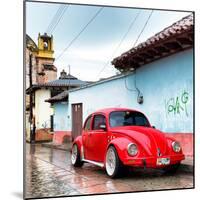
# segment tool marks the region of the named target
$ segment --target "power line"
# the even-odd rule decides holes
[[[144,31],[144,30],[146,27],[153,13],[153,10],[152,10],[148,17],[148,18],[145,23],[143,27],[136,40],[133,46],[134,48],[137,43],[140,37]]]
[[[111,58],[112,58],[120,47],[123,42],[128,34],[135,23],[135,22],[140,14],[141,13],[141,9],[136,15],[135,17],[129,26],[126,32],[123,36],[121,40],[113,52],[110,58]],[[101,74],[108,65],[110,60],[110,59],[105,63],[105,64],[98,74],[97,77]]]
[[[122,39],[112,55],[112,57],[115,53],[117,49],[118,48],[122,45],[121,44],[127,35],[128,33],[131,29],[140,13],[139,11],[135,18],[130,25],[126,33]],[[145,23],[135,42],[133,46],[134,48],[137,43],[140,37],[144,31],[153,13],[153,10],[152,10],[148,17],[148,18]],[[97,76],[99,76],[102,72],[107,66],[109,63],[109,61],[108,61],[101,70],[98,74]]]
[[[134,72],[135,73],[135,77],[134,84],[135,89],[128,88],[128,86],[126,80],[126,76],[125,79],[125,86],[127,90],[135,92],[137,91],[138,95],[137,98],[139,98],[142,94],[138,87],[137,88],[136,79],[136,68]],[[134,48],[137,43],[140,37],[144,31],[153,13],[153,10],[152,10],[148,17],[148,18],[145,23],[143,27],[136,40],[135,41],[134,45],[133,46]]]
[[[50,22],[46,30],[47,33],[51,30],[53,25],[56,21],[60,14],[64,8],[63,5],[60,5],[57,11]]]
[[[69,6],[68,4],[62,11],[57,21],[54,25],[49,33],[52,34],[60,21],[64,15]]]
[[[62,9],[62,5],[60,5],[52,19],[49,24],[46,30],[47,34],[48,33],[52,25],[59,14]]]
[[[67,51],[69,47],[73,44],[84,31],[88,26],[97,16],[103,9],[105,7],[101,7],[89,21],[81,30],[72,40],[67,46],[60,54],[56,59],[56,60],[60,59],[60,58],[65,52],[66,51]]]

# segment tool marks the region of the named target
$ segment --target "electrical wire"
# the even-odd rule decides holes
[[[138,93],[138,97],[136,98],[139,98],[142,94],[138,87],[137,88],[136,79],[136,68],[134,74],[135,78],[134,81],[134,85],[135,89],[132,89],[128,88],[127,83],[126,76],[125,79],[125,86],[127,90],[135,92],[137,91]],[[136,40],[135,41],[134,45],[133,46],[134,48],[137,43],[140,37],[144,31],[153,13],[153,10],[152,10],[148,17],[148,18],[145,23],[143,27]]]
[[[136,15],[133,20],[130,24],[127,30],[123,36],[119,43],[113,52],[109,60],[107,61],[103,67],[99,72],[97,76],[98,77],[105,69],[108,65],[110,61],[120,47],[123,42],[127,36],[131,29],[135,23],[135,22],[140,14],[141,13],[141,9]]]
[[[124,40],[131,29],[140,13],[140,11],[139,11],[134,19],[130,25],[127,31],[123,37],[122,38],[122,39],[117,47],[114,51],[111,57],[112,58],[118,49],[121,45],[123,41]],[[152,10],[148,17],[148,18],[145,23],[135,42],[133,46],[134,48],[135,46],[136,45],[138,41],[145,29],[153,13],[153,10]],[[109,63],[109,62],[108,60],[102,69],[101,69],[97,76],[98,77],[105,69],[108,65]]]
[[[125,88],[130,91],[137,92],[138,90],[137,86],[136,85],[136,75],[135,77],[136,73],[135,71],[134,76],[134,85],[135,89],[129,88],[127,82],[126,78],[128,77],[126,75],[125,78]]]
[[[134,72],[134,85],[135,89],[133,89],[129,88],[127,84],[127,79],[126,81],[127,77],[126,75],[124,82],[125,80],[125,88],[129,91],[133,92],[137,92],[137,99],[138,101],[141,96],[143,99],[143,95],[137,86],[136,81],[136,69]]]
[[[85,30],[89,25],[99,14],[104,8],[105,7],[101,7],[95,14],[88,22],[81,30],[71,41],[67,46],[65,49],[64,47],[64,49],[56,59],[57,60],[61,58],[62,56],[69,48],[78,38]]]
[[[69,7],[69,5],[65,6],[65,7],[62,11],[57,21],[54,25],[49,33],[50,34],[52,34],[59,23],[60,21],[63,17],[66,11]]]
[[[61,11],[63,6],[61,5],[60,5],[52,19],[49,24],[46,30],[47,34],[48,33],[52,26],[54,22],[58,16],[60,12]]]
[[[152,10],[148,17],[148,18],[145,23],[143,27],[136,40],[135,41],[134,45],[133,46],[134,48],[137,43],[140,37],[144,31],[153,13],[153,10]]]
[[[140,37],[144,31],[153,13],[153,10],[152,10],[149,15],[148,18],[145,23],[143,27],[136,40],[135,41],[134,46],[133,44],[134,48],[137,43]],[[135,76],[134,85],[135,89],[132,89],[128,88],[126,80],[126,76],[125,79],[125,85],[126,89],[130,91],[135,91],[133,92],[137,91],[138,93],[138,97],[141,93],[136,84],[136,69],[135,71]]]
[[[52,28],[53,24],[54,25],[58,18],[61,12],[63,11],[64,7],[63,5],[60,5],[52,19],[48,26],[46,30],[47,33],[49,33]]]

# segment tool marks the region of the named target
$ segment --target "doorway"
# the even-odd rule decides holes
[[[81,135],[82,129],[82,103],[77,103],[79,104],[72,104],[72,141],[74,141],[74,140],[77,136]]]

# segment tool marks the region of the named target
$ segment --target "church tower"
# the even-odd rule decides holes
[[[38,52],[36,57],[37,69],[37,82],[40,83],[44,83],[49,81],[54,80],[57,78],[57,69],[54,65],[54,59],[55,61],[53,54],[54,54],[53,45],[53,37],[52,35],[50,36],[45,33],[42,35],[41,36],[39,32],[38,39]]]

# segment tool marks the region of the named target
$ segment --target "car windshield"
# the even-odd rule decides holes
[[[109,120],[110,126],[110,127],[127,126],[142,126],[149,127],[150,125],[147,119],[142,113],[134,111],[113,111],[115,112],[111,112]]]

